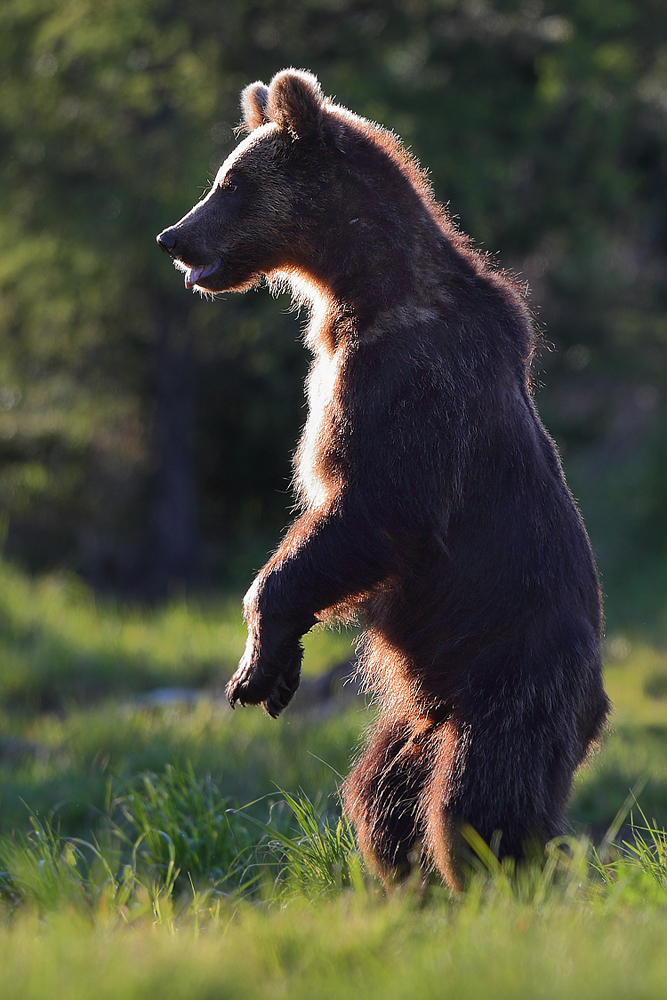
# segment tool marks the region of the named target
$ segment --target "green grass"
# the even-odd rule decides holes
[[[515,871],[483,853],[463,893],[454,895],[435,885],[424,892],[413,886],[386,899],[358,861],[348,832],[323,820],[304,798],[291,800],[298,827],[291,835],[271,827],[252,855],[246,850],[245,883],[231,893],[214,886],[178,894],[177,844],[165,836],[166,851],[141,857],[144,806],[133,820],[132,800],[125,799],[126,830],[142,831],[134,841],[120,830],[121,851],[65,840],[49,827],[35,823],[32,834],[20,842],[0,841],[0,861],[5,869],[0,913],[0,996],[43,999],[54,994],[75,1000],[92,997],[136,997],[163,990],[169,998],[258,997],[471,997],[660,997],[667,968],[667,871],[664,833],[638,830],[634,844],[602,859],[585,840],[572,841],[551,851],[546,863]],[[188,799],[198,815],[207,800],[206,789],[198,795],[190,774],[165,777],[162,788],[187,787],[187,796],[161,799],[153,817],[168,825]],[[152,774],[150,802],[161,780]],[[335,878],[344,861],[350,878]],[[232,812],[229,827],[246,821]]]
[[[616,636],[608,643],[605,682],[613,707],[610,723],[600,749],[578,773],[570,814],[575,823],[592,826],[597,833],[608,825],[616,811],[620,808],[629,789],[640,779],[647,780],[641,795],[641,803],[647,815],[667,828],[667,691],[655,680],[667,676],[667,654],[636,640],[631,643],[626,639]]]
[[[276,785],[293,790],[302,787],[312,796],[334,793],[339,775],[347,772],[350,754],[369,719],[365,707],[324,719],[293,714],[275,722],[258,710],[238,709],[233,714],[227,705],[204,700],[194,706],[153,709],[106,702],[92,708],[74,709],[65,716],[50,714],[17,720],[4,716],[3,727],[22,749],[21,754],[0,757],[0,831],[23,827],[26,822],[25,802],[42,816],[54,809],[66,833],[85,836],[95,824],[96,814],[104,805],[108,780],[127,780],[143,770],[162,771],[168,763],[184,768],[189,762],[200,777],[209,773],[225,797],[239,806],[276,791]]]
[[[294,705],[277,722],[252,709],[231,712],[219,694],[244,644],[239,599],[179,600],[159,609],[131,609],[97,600],[71,578],[31,580],[0,561],[0,998],[131,998],[162,993],[169,997],[370,997],[662,997],[667,969],[667,840],[667,655],[634,637],[611,637],[606,682],[616,710],[601,747],[577,775],[571,809],[573,839],[540,864],[514,874],[481,846],[466,892],[454,896],[438,885],[409,887],[389,898],[364,868],[339,809],[336,788],[374,712],[361,701],[339,710]],[[304,672],[312,676],[350,655],[352,636],[320,630],[307,640]],[[143,695],[161,686],[196,689],[201,695],[159,705]],[[604,838],[632,788],[641,785],[640,806],[616,821],[617,843],[610,846]]]
[[[233,671],[243,650],[245,635],[240,598],[202,601],[176,600],[154,609],[133,609],[98,599],[74,576],[49,576],[33,581],[0,558],[0,704],[29,711],[65,707],[72,702],[82,703],[111,694],[116,697],[166,686],[201,687],[219,691]],[[333,631],[318,627],[305,638],[304,674],[318,674],[325,667],[350,656],[353,638],[347,631]]]
[[[437,907],[423,913],[398,903],[378,907],[343,898],[328,905],[295,905],[283,910],[239,908],[197,935],[190,927],[162,934],[149,925],[134,926],[130,932],[104,931],[91,933],[71,916],[41,926],[29,918],[18,922],[0,941],[0,990],[5,1000],[38,1000],[56,995],[63,1000],[132,1000],[157,995],[176,1000],[208,1000],[288,996],[297,1000],[322,1000],[358,997],[394,1000],[418,998],[560,998],[584,997],[588,1000],[663,997],[667,962],[664,944],[667,922],[663,913],[653,914],[650,924],[638,917],[600,916],[584,906],[552,904],[545,913],[507,900],[485,906]]]

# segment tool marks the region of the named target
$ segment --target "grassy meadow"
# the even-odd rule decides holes
[[[456,897],[438,885],[408,887],[388,898],[359,861],[351,832],[340,818],[336,788],[374,712],[360,697],[342,695],[322,704],[301,696],[278,722],[255,710],[228,710],[221,688],[239,656],[244,637],[238,600],[175,601],[163,607],[140,611],[98,601],[76,581],[65,577],[30,579],[0,562],[0,994],[4,1000],[130,998],[161,994],[171,998],[264,997],[485,997],[662,997],[667,979],[667,735],[667,655],[630,636],[611,635],[607,645],[607,685],[616,709],[604,741],[577,778],[571,809],[572,837],[551,847],[545,861],[518,872],[501,865],[478,843],[467,890]],[[354,636],[321,630],[307,638],[305,681],[349,656]]]

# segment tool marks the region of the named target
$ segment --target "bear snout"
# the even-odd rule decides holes
[[[169,228],[160,233],[156,238],[156,240],[161,249],[172,256],[175,254],[177,241],[174,228]]]

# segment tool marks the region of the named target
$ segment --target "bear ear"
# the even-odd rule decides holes
[[[268,88],[260,81],[256,81],[243,89],[240,102],[243,113],[244,123],[247,129],[251,131],[270,121],[267,112],[268,97],[269,93]]]
[[[268,95],[268,115],[281,129],[288,131],[295,139],[312,138],[322,133],[323,127],[325,100],[319,82],[315,76],[307,71],[288,69],[276,74],[271,82]]]

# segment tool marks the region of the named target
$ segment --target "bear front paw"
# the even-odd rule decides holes
[[[302,654],[302,649],[298,640],[288,644],[283,643],[270,659],[266,652],[255,654],[254,647],[246,651],[237,670],[227,684],[226,694],[232,709],[238,703],[244,706],[262,704],[266,712],[275,719],[290,702],[299,685]]]
[[[289,677],[285,674],[279,678],[270,696],[262,702],[264,710],[273,718],[277,718],[292,699],[299,685],[300,677],[300,670],[295,676]]]

